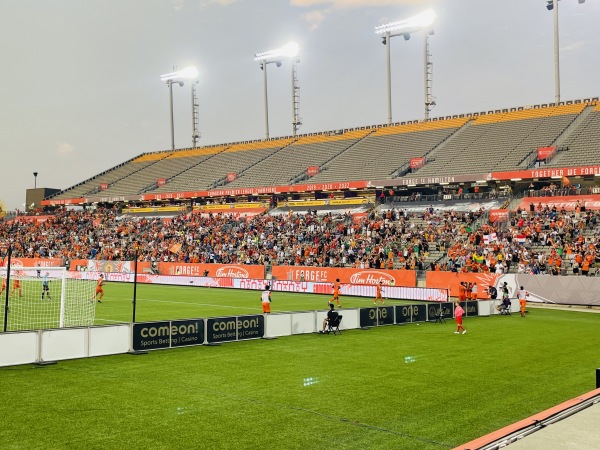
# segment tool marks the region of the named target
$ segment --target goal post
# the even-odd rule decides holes
[[[7,315],[7,331],[14,331],[83,326],[89,326],[94,324],[96,303],[94,298],[95,292],[95,279],[82,279],[80,273],[67,271],[65,267],[16,267],[12,266],[8,275],[6,267],[0,267],[0,281],[2,285],[2,292],[0,296],[3,304],[7,294],[9,298],[7,311],[2,308],[3,315]],[[7,274],[9,279],[7,284]]]

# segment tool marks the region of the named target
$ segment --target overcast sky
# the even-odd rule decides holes
[[[0,38],[3,67],[0,77],[0,144],[1,148],[0,197],[9,209],[23,208],[26,189],[34,186],[33,172],[39,172],[36,186],[64,189],[142,153],[170,148],[168,89],[159,75],[194,63],[199,69],[200,145],[206,145],[264,138],[264,121],[262,73],[252,54],[275,48],[295,39],[301,47],[299,66],[301,134],[387,122],[385,48],[373,31],[376,25],[407,18],[431,6],[436,12],[435,34],[430,41],[433,60],[433,93],[437,103],[431,117],[548,102],[554,100],[553,49],[553,16],[541,0],[85,0],[0,0]],[[600,0],[561,0],[560,5],[561,91],[563,100],[592,97],[600,95]],[[406,41],[399,37],[391,40],[393,121],[423,118],[423,40],[419,34]],[[292,118],[290,65],[268,66],[271,137],[290,135]],[[176,147],[191,147],[192,122],[190,85],[174,86]]]

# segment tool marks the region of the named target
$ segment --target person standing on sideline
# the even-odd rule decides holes
[[[464,311],[459,302],[457,301],[456,300],[455,305],[454,313],[457,326],[457,331],[454,332],[454,334],[459,334],[462,328],[462,334],[466,334],[466,329],[463,327],[462,322]]]
[[[383,304],[384,304],[384,300],[382,296],[382,281],[380,281],[379,284],[376,285],[376,295],[374,300],[374,304],[377,304],[377,300],[380,299],[382,303]]]
[[[270,286],[266,285],[264,290],[261,295],[262,309],[264,311],[262,312],[266,314],[270,313],[271,295]]]
[[[338,277],[333,285],[333,298],[328,302],[332,305],[335,300],[339,309],[341,307],[339,297],[340,284],[340,280]]]
[[[476,282],[474,282],[471,291],[471,300],[477,300],[478,294],[478,287]]]
[[[510,290],[508,286],[507,282],[504,282],[501,289],[502,289],[502,296],[503,300],[506,298],[510,298]]]
[[[98,278],[95,292],[95,296],[94,298],[98,303],[102,303],[102,299],[104,294],[103,287],[104,282],[104,278],[103,274],[100,274],[99,278]]]
[[[529,294],[528,292],[524,290],[523,286],[520,286],[520,288],[517,292],[517,297],[519,301],[520,307],[521,317],[525,317],[526,302],[526,298],[530,295]]]
[[[43,300],[46,294],[47,294],[48,301],[49,300],[51,300],[49,288],[49,282],[48,277],[49,273],[47,272],[46,272],[42,279],[42,290],[41,299]]]
[[[466,299],[466,289],[465,282],[463,282],[461,281],[459,285],[459,296],[458,294],[459,301],[465,301]]]

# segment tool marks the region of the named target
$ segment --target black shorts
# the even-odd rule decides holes
[[[43,291],[49,291],[49,286],[47,285],[43,285]]]

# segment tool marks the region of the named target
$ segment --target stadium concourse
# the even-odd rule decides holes
[[[475,211],[457,211],[457,203],[445,209],[444,204],[416,203],[409,207],[404,204],[363,205],[359,213],[337,210],[310,208],[303,211],[283,213],[281,207],[248,217],[220,212],[212,213],[186,212],[174,217],[129,217],[115,208],[100,208],[76,211],[60,210],[53,214],[24,216],[0,223],[0,242],[4,250],[12,242],[14,257],[118,261],[133,259],[136,252],[141,261],[164,262],[333,267],[350,267],[364,269],[400,269],[502,274],[506,273],[572,275],[594,275],[600,263],[600,211],[569,211],[548,206],[540,201],[530,210],[516,209],[506,222],[489,222],[487,203],[480,201]],[[463,203],[472,208],[473,200]]]

